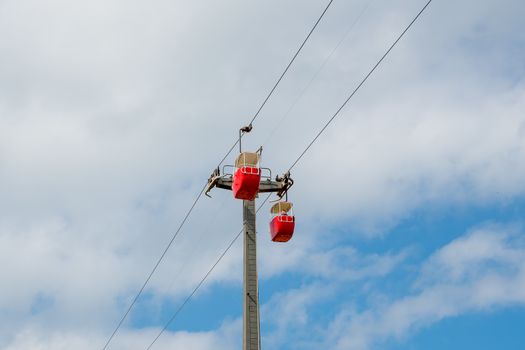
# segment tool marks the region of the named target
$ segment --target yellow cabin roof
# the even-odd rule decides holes
[[[278,214],[282,212],[288,213],[291,209],[292,209],[293,205],[291,202],[287,202],[281,201],[283,202],[278,202],[274,204],[271,208],[271,213],[274,214]]]
[[[241,153],[240,153],[235,162],[235,167],[240,168],[238,167],[249,166],[258,167],[260,158],[258,153],[248,152],[243,152]]]

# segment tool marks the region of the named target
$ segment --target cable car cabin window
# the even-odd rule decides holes
[[[270,211],[272,216],[270,223],[270,233],[272,241],[277,242],[285,242],[289,241],[292,237],[294,232],[295,224],[295,218],[292,211],[292,203],[288,202],[278,202],[272,206]]]
[[[259,153],[243,152],[236,158],[235,165],[236,169],[233,176],[232,190],[235,198],[245,200],[254,200],[258,194],[261,175],[259,163],[260,162]]]

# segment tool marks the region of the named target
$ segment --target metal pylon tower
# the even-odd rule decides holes
[[[260,350],[260,328],[259,305],[258,280],[257,269],[257,251],[256,244],[257,240],[256,233],[256,223],[255,200],[251,201],[243,200],[243,227],[244,235],[243,274],[244,278],[243,289],[244,298],[243,303],[243,350]]]
[[[243,265],[243,350],[261,350],[260,327],[259,293],[258,290],[257,255],[256,212],[255,204],[255,200],[243,200],[243,238],[244,242]],[[282,176],[277,176],[274,181],[269,177],[260,180],[258,193],[266,193],[275,192],[281,198],[293,184],[293,182],[288,173]],[[214,187],[228,190],[232,190],[233,178],[231,174],[221,174],[219,169],[216,169],[209,178],[206,194]]]

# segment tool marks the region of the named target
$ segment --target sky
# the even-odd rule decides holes
[[[0,350],[102,349],[212,171],[237,136],[238,129],[248,123],[323,10],[328,1],[272,0],[263,1],[95,0],[0,0],[0,343]],[[297,223],[293,239],[285,244],[272,243],[268,232],[269,208],[263,205],[257,218],[262,347],[276,350],[473,349],[521,349],[525,339],[525,86],[525,3],[518,1],[435,0],[292,171],[295,184],[290,191]],[[262,165],[283,174],[427,1],[423,0],[335,0],[242,142],[246,151],[263,146]],[[242,227],[242,204],[226,191],[215,190],[199,202],[108,349],[146,349]],[[240,349],[242,342],[242,241],[237,241],[151,349]],[[235,151],[225,163],[233,164]]]

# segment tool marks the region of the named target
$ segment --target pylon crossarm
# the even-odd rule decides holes
[[[278,198],[282,198],[293,184],[293,182],[288,173],[282,176],[277,176],[275,180],[271,180],[271,169],[263,168],[269,171],[270,176],[265,176],[260,182],[258,193],[277,193]],[[218,168],[213,171],[209,178],[205,192],[205,196],[211,197],[209,193],[214,187],[227,190],[232,190],[233,178],[232,174],[228,173],[221,174]]]
[[[293,186],[294,182],[290,175],[289,171],[284,174],[284,175],[276,177],[276,181],[282,183],[281,190],[277,191],[277,195],[279,198],[279,200],[283,198],[286,194],[286,198],[287,196],[288,190]]]
[[[287,184],[283,181],[276,181],[267,179],[260,182],[259,189],[258,193],[265,193],[276,192],[278,193],[284,190],[287,190]],[[212,188],[216,187],[221,189],[232,190],[232,186],[233,180],[230,176],[220,176],[213,179]]]

